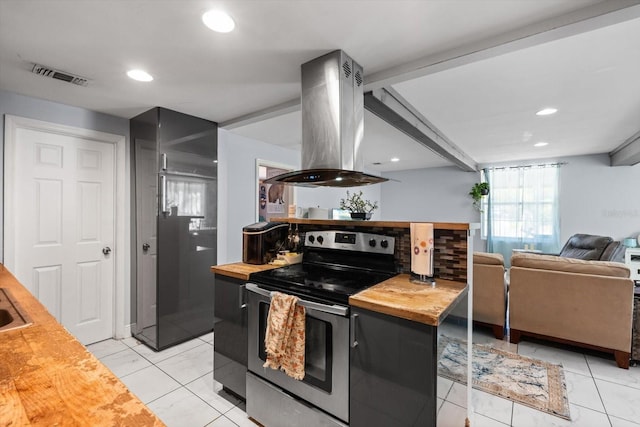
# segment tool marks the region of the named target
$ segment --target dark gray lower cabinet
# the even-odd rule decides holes
[[[437,378],[436,354],[437,350],[437,327],[427,325],[352,307],[352,340],[350,354],[350,427],[402,426],[436,426]],[[353,347],[353,339],[359,344]]]
[[[246,399],[247,346],[248,338],[246,303],[246,296],[245,281],[216,274],[214,286],[215,301],[214,306],[215,321],[214,328],[214,379],[222,384],[225,388]]]

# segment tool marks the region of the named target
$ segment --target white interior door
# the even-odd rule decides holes
[[[83,345],[113,337],[115,261],[115,145],[74,136],[46,132],[39,130],[19,128],[15,134],[14,156],[13,205],[5,208],[13,210],[14,226],[14,274]]]
[[[137,272],[137,287],[138,321],[141,327],[137,332],[142,333],[155,341],[156,337],[156,309],[157,305],[156,296],[157,230],[157,183],[158,179],[157,150],[155,141],[136,140],[135,144],[136,164],[136,184],[138,197],[137,210],[137,246],[136,250],[138,267]]]

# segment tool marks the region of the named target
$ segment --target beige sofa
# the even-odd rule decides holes
[[[506,284],[504,278],[505,269],[503,255],[495,253],[475,252],[473,256],[473,318],[474,322],[491,327],[496,338],[503,339],[506,320],[507,290]]]
[[[511,261],[509,295],[510,342],[518,343],[523,335],[546,339],[613,353],[618,367],[628,368],[631,348],[633,299],[633,282],[629,277],[629,270],[624,264],[604,261],[588,261],[554,256],[523,253],[513,255]]]
[[[505,269],[503,256],[499,254],[479,252],[474,252],[473,259],[473,320],[475,325],[491,327],[496,338],[503,339],[506,320],[506,306],[507,290],[504,278]],[[467,304],[458,304],[452,311],[450,315],[457,318],[467,319]]]

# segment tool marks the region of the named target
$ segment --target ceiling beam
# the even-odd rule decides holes
[[[634,19],[640,18],[640,0],[609,0],[604,2],[594,4],[573,12],[558,16],[499,35],[422,58],[365,76],[364,92],[381,89],[397,83],[420,77],[533,46]],[[220,123],[220,127],[229,130],[300,110],[300,99],[296,98],[280,104],[263,109]]]
[[[640,163],[640,130],[613,151],[609,153],[611,166],[631,166]]]
[[[365,91],[388,87],[394,84],[428,75],[516,51],[528,48],[630,20],[640,17],[640,0],[608,0],[562,15],[555,17],[495,36],[442,52],[431,55],[375,73],[365,76]]]
[[[293,112],[300,110],[300,98],[296,98],[267,108],[255,111],[251,113],[228,120],[219,124],[219,127],[228,130],[244,126]]]
[[[476,172],[477,168],[477,163],[451,141],[392,88],[378,89],[365,93],[365,108],[399,130],[442,157],[450,161],[465,171]]]

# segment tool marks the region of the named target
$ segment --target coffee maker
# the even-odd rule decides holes
[[[277,257],[279,251],[285,249],[289,227],[289,223],[279,222],[260,222],[245,226],[242,230],[243,236],[243,262],[250,264],[266,264]]]

